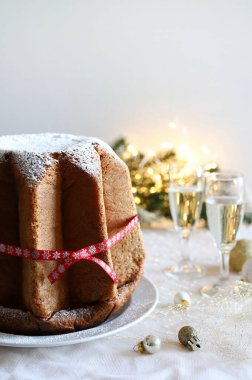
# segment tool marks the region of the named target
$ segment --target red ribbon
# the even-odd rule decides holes
[[[76,251],[41,250],[24,248],[6,244],[0,244],[0,254],[6,254],[27,259],[35,260],[58,261],[61,263],[50,273],[48,277],[51,283],[52,284],[60,278],[73,264],[82,260],[86,260],[91,261],[97,264],[107,273],[114,283],[118,281],[118,276],[112,268],[102,260],[93,256],[97,254],[105,251],[113,247],[116,243],[124,238],[139,222],[138,216],[136,214],[122,229],[111,237],[99,243],[91,245]]]

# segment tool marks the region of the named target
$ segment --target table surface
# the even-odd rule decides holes
[[[171,230],[152,230],[144,229],[143,234],[147,255],[145,266],[145,276],[155,284],[159,292],[160,299],[156,310],[148,317],[138,324],[113,336],[91,342],[62,347],[46,348],[22,348],[0,347],[0,380],[15,379],[21,380],[38,379],[136,379],[140,377],[147,379],[202,379],[206,380],[221,379],[252,379],[252,331],[251,326],[252,298],[246,295],[241,299],[234,300],[229,296],[212,300],[201,297],[199,290],[203,284],[214,281],[218,274],[218,253],[214,247],[208,230],[202,229],[195,230],[191,236],[190,247],[191,257],[198,262],[206,266],[207,274],[204,278],[184,281],[179,281],[166,277],[163,272],[165,267],[179,258],[179,240],[177,234]],[[193,325],[197,330],[202,341],[202,348],[192,353],[179,344],[177,337],[178,330],[184,325]],[[148,334],[158,335],[162,342],[161,350],[153,355],[142,354],[133,351],[133,347]],[[190,294],[192,301],[191,307],[184,311],[174,306],[173,301],[174,294],[181,290],[186,290]],[[252,227],[243,226],[240,232],[240,238],[252,238]]]

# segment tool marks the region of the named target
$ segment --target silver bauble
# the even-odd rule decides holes
[[[159,351],[161,346],[161,341],[159,337],[157,336],[151,335],[147,335],[142,342],[143,347],[145,351],[151,354],[153,354]]]
[[[185,291],[180,291],[176,293],[174,297],[174,304],[181,305],[185,307],[188,307],[190,305],[191,301],[190,295]]]

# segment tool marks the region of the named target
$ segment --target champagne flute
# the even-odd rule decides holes
[[[173,274],[182,277],[200,277],[205,274],[205,270],[202,266],[191,261],[188,246],[188,242],[191,232],[199,218],[201,211],[203,195],[204,179],[203,171],[201,167],[188,163],[176,163],[171,166],[169,170],[169,201],[171,213],[175,228],[175,230],[179,232],[181,240],[181,246],[182,260],[175,265],[172,265],[165,269],[165,274],[169,276]]]
[[[215,247],[217,248],[220,254],[220,276],[218,282],[212,285],[205,285],[201,290],[201,295],[211,296],[213,295],[230,284],[229,273],[229,263],[230,251],[235,245],[237,232],[243,218],[244,198],[244,178],[242,174],[233,172],[219,172],[210,174],[206,179],[206,200],[207,218],[210,231],[213,237]]]

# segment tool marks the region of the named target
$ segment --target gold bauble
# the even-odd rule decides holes
[[[242,239],[237,241],[236,246],[231,250],[230,259],[230,269],[236,272],[240,272],[242,269],[243,265],[248,258],[252,256],[252,240],[244,239]]]

